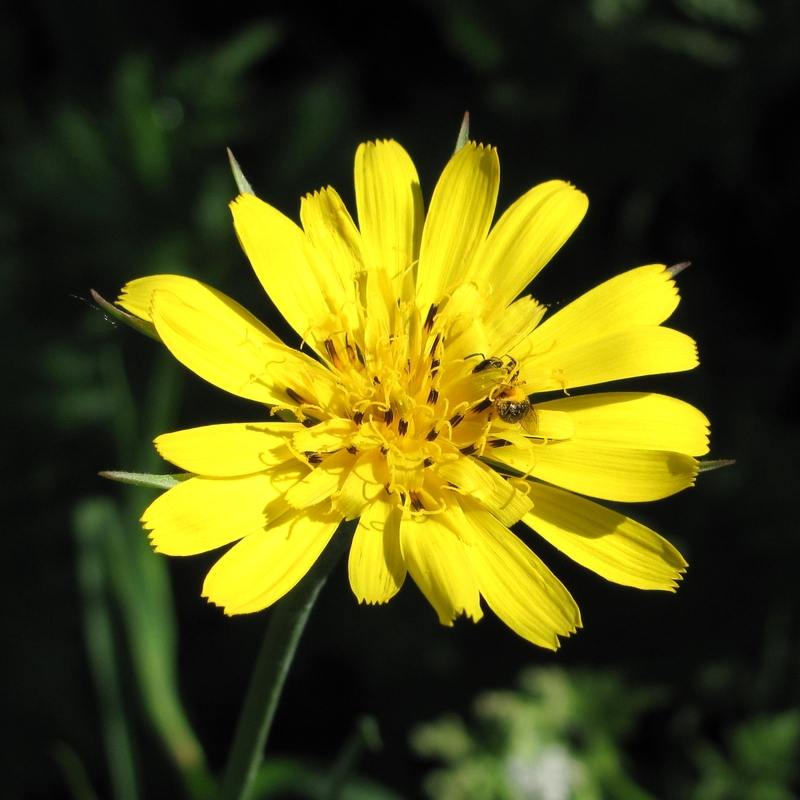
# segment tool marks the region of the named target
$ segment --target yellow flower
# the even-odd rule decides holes
[[[643,375],[692,369],[698,363],[694,341],[662,325],[679,303],[672,275],[663,265],[643,266],[611,279],[543,321],[545,308],[528,295],[516,298],[574,231],[588,208],[584,194],[556,179],[535,187],[514,203],[491,228],[500,178],[497,150],[470,142],[452,157],[438,182],[425,218],[416,168],[400,144],[386,141],[360,145],[354,162],[358,227],[332,187],[302,198],[301,227],[253,195],[242,194],[231,205],[237,235],[265,291],[313,355],[291,348],[231,298],[197,281],[172,274],[142,278],[126,285],[118,303],[152,324],[174,356],[206,381],[262,405],[253,422],[215,425],[161,435],[154,441],[163,458],[196,475],[158,497],[142,516],[156,550],[171,555],[192,555],[236,542],[211,568],[203,594],[230,614],[255,612],[277,601],[305,575],[343,520],[359,520],[349,553],[349,578],[359,602],[384,603],[394,596],[409,573],[446,626],[462,613],[476,621],[483,615],[480,598],[512,629],[534,644],[553,649],[582,623],[570,593],[509,527],[521,521],[576,561],[610,580],[633,587],[673,591],[687,564],[674,547],[647,527],[576,494],[629,503],[666,497],[694,483],[698,465],[694,457],[707,452],[707,419],[683,401],[651,393],[612,392],[569,396],[579,387]]]

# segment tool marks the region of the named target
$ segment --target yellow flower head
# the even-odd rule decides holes
[[[612,581],[644,589],[673,590],[687,564],[673,547],[650,529],[578,495],[633,503],[665,497],[693,484],[698,466],[694,457],[707,452],[707,419],[680,400],[655,394],[620,392],[568,396],[572,389],[625,378],[690,369],[698,364],[694,341],[662,325],[679,303],[672,275],[662,264],[640,267],[606,282],[542,322],[545,308],[521,292],[565,242],[587,211],[587,197],[567,183],[554,180],[535,187],[514,203],[491,228],[500,178],[497,151],[470,142],[453,156],[439,179],[425,217],[416,169],[404,149],[392,140],[361,145],[355,157],[357,226],[332,187],[304,197],[301,204],[301,227],[253,195],[243,194],[231,204],[236,232],[265,291],[314,356],[290,347],[233,300],[196,280],[167,274],[129,282],[118,301],[127,311],[152,322],[165,345],[185,366],[220,388],[263,404],[253,423],[215,425],[161,435],[155,443],[163,458],[196,475],[156,498],[142,518],[157,551],[186,556],[237,542],[212,566],[203,594],[230,614],[258,611],[277,601],[305,575],[343,520],[359,520],[349,553],[349,583],[360,602],[383,603],[396,594],[408,572],[447,626],[461,613],[477,621],[482,615],[480,597],[514,632],[549,649],[581,625],[578,607],[564,586],[509,528],[520,521],[578,562]]]

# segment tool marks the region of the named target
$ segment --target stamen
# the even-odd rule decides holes
[[[407,432],[408,428],[408,421],[404,419],[400,419],[398,426],[398,434],[401,436],[405,436]]]
[[[360,411],[356,411],[353,416],[353,420],[356,425],[361,425],[364,416],[364,412]]]
[[[429,333],[433,327],[434,319],[438,310],[438,304],[432,304],[429,309],[424,325],[425,331]]]
[[[326,339],[324,342],[324,346],[327,353],[332,363],[337,366],[339,361],[337,352],[334,344],[331,339]]]
[[[416,511],[420,511],[424,510],[424,506],[420,498],[416,492],[410,492],[409,495],[410,501],[412,508]]]
[[[322,463],[323,460],[321,455],[319,453],[312,451],[305,451],[304,454],[309,464],[314,464],[316,465]]]
[[[438,390],[432,388],[429,393],[427,400],[428,405],[436,405],[438,400],[439,394]]]
[[[511,446],[513,443],[507,440],[500,438],[495,438],[487,441],[487,446],[490,448],[499,448],[507,446]]]
[[[290,387],[286,387],[285,390],[286,393],[292,400],[301,405],[309,405],[308,401],[304,399],[294,390]]]
[[[427,442],[428,441],[434,441],[439,435],[440,431],[436,429],[432,429],[428,434],[426,437]]]
[[[359,343],[355,343],[356,355],[357,359],[362,366],[366,365],[365,364],[365,359],[363,354],[358,344]]]
[[[351,455],[355,455],[358,451],[356,447],[352,445],[347,445],[346,448],[347,452],[351,454]]]
[[[455,414],[449,421],[450,427],[454,428],[460,424],[464,419],[464,414]]]
[[[473,413],[478,414],[492,406],[492,400],[486,397],[485,399],[472,408],[471,410]]]
[[[423,468],[426,468],[432,466],[434,462],[431,458],[425,458],[423,461]]]
[[[464,456],[469,456],[477,452],[477,448],[473,443],[459,450]]]
[[[437,334],[431,347],[429,353],[431,356],[435,356],[438,346],[441,340],[441,333],[437,333]]]
[[[352,363],[356,360],[356,353],[354,349],[349,340],[349,334],[345,334],[345,348],[349,362]]]
[[[393,411],[391,409],[387,409],[384,413],[384,421],[386,425],[391,425],[394,417]]]

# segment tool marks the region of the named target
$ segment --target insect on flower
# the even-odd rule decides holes
[[[507,365],[501,358],[489,357],[484,359],[471,371],[475,374],[491,370],[505,370],[508,379],[500,382],[490,393],[488,401],[499,419],[508,424],[520,424],[527,433],[535,436],[538,425],[538,415],[525,388],[525,382],[519,380],[518,361],[509,356]]]

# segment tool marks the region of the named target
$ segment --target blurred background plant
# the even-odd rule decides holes
[[[703,476],[698,489],[633,512],[679,545],[692,566],[677,596],[646,595],[606,584],[539,543],[533,545],[577,596],[587,626],[555,655],[534,651],[491,620],[443,630],[412,587],[381,609],[355,605],[342,568],[333,574],[309,625],[275,725],[263,796],[392,796],[417,796],[432,765],[406,743],[413,725],[451,711],[464,716],[478,695],[479,728],[451,724],[454,740],[418,750],[447,762],[425,782],[434,798],[485,763],[485,782],[539,741],[549,764],[584,777],[573,796],[783,799],[797,795],[799,657],[797,619],[800,326],[796,228],[800,212],[800,146],[791,109],[800,107],[800,2],[786,0],[570,0],[563,2],[404,0],[390,5],[270,2],[215,9],[175,2],[6,3],[0,11],[0,274],[3,574],[0,584],[0,798],[212,797],[267,615],[226,619],[198,596],[212,556],[166,562],[151,553],[136,520],[153,492],[104,484],[99,469],[166,471],[149,442],[166,429],[247,418],[248,410],[177,367],[158,345],[112,323],[89,302],[90,287],[110,299],[131,278],[162,272],[189,273],[230,293],[289,340],[239,250],[225,205],[236,194],[224,150],[231,146],[258,195],[295,217],[300,194],[331,183],[352,207],[352,157],[360,140],[396,137],[415,158],[427,198],[451,150],[463,111],[471,111],[473,138],[499,146],[502,166],[501,209],[539,180],[564,177],[588,192],[592,205],[585,223],[534,286],[535,296],[555,307],[622,270],[650,261],[695,263],[680,279],[684,300],[673,324],[698,339],[703,364],[697,372],[636,384],[685,398],[703,409],[713,421],[713,456],[738,458],[737,467]],[[507,686],[532,662],[520,693],[481,694],[490,686]],[[497,784],[497,797],[547,797],[528,789]],[[370,724],[357,723],[365,713],[378,721],[383,748],[377,753]],[[358,757],[365,779],[343,778]]]

